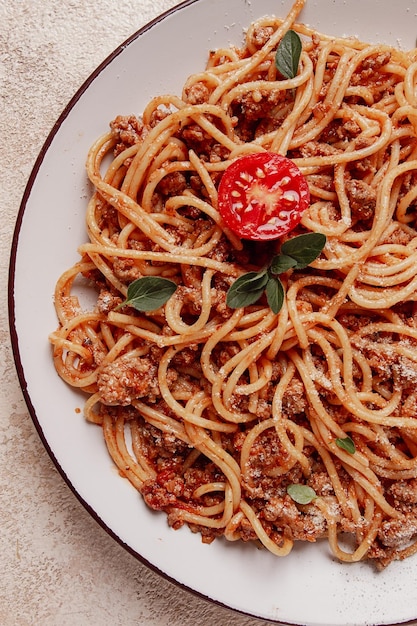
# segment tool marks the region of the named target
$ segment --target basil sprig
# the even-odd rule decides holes
[[[282,38],[278,46],[275,57],[275,66],[283,77],[289,79],[294,78],[297,74],[302,47],[302,43],[298,34],[292,30],[288,30]]]
[[[268,267],[257,272],[252,271],[242,275],[232,284],[227,293],[226,302],[230,308],[238,308],[251,305],[257,302],[265,292],[268,304],[275,315],[279,312],[284,304],[285,293],[283,285],[278,275],[292,269],[303,269],[315,260],[320,254],[326,242],[326,236],[320,233],[308,233],[288,239],[281,247],[280,253],[274,257]]]
[[[335,442],[338,447],[344,450],[350,454],[354,454],[356,450],[354,441],[353,440],[350,436],[346,436],[345,438],[339,438],[335,439]]]
[[[292,498],[292,500],[299,504],[308,504],[315,500],[317,496],[313,488],[307,485],[295,483],[288,485],[287,490],[288,495]]]
[[[130,306],[140,311],[153,311],[164,305],[177,289],[176,283],[171,280],[162,277],[146,276],[137,279],[128,285],[127,296],[125,301],[118,305],[118,309],[126,306]]]

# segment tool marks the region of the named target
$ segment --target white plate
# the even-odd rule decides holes
[[[378,574],[367,564],[342,565],[331,558],[325,541],[322,545],[300,545],[286,558],[280,559],[253,547],[217,541],[208,546],[186,528],[176,531],[169,529],[165,515],[152,513],[146,508],[135,490],[114,469],[106,451],[99,428],[85,423],[78,410],[83,404],[83,398],[66,386],[55,374],[47,336],[57,325],[52,298],[55,281],[60,273],[78,258],[75,248],[85,239],[84,216],[89,189],[84,170],[86,154],[94,139],[107,130],[109,121],[119,114],[140,113],[149,99],[158,93],[179,93],[188,74],[203,67],[209,49],[232,42],[241,44],[243,28],[256,18],[274,12],[284,15],[291,4],[290,0],[191,0],[178,6],[137,33],[98,68],[72,100],[54,127],[36,163],[25,193],[17,221],[10,268],[10,324],[19,376],[32,418],[47,449],[67,482],[91,513],[122,545],[161,573],[198,594],[242,612],[270,620],[304,625],[337,626],[399,623],[417,618],[417,558],[393,564],[385,571]],[[392,9],[392,0],[311,0],[302,15],[302,20],[328,33],[356,35],[365,40],[386,42],[407,48],[414,47],[417,31],[416,0],[399,0]]]

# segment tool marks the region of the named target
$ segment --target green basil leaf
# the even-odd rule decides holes
[[[281,253],[292,257],[296,262],[295,269],[302,269],[306,267],[311,263],[319,256],[325,245],[326,241],[326,236],[321,233],[307,233],[292,238],[286,241],[281,248]]]
[[[236,291],[241,292],[246,292],[252,289],[256,289],[258,288],[265,287],[267,282],[268,278],[267,272],[265,270],[260,272],[249,272],[240,276],[232,285]]]
[[[153,311],[163,306],[176,290],[177,286],[175,282],[166,278],[149,276],[145,276],[135,280],[128,287],[126,300],[119,306],[130,306],[140,311]]]
[[[271,276],[268,280],[266,287],[266,295],[268,304],[274,314],[278,314],[282,307],[283,306],[285,294],[283,286],[279,278]]]
[[[308,504],[312,502],[317,496],[313,488],[303,484],[290,484],[287,488],[287,492],[294,501],[299,504]]]
[[[248,292],[236,292],[233,288],[233,284],[229,289],[227,293],[226,300],[227,305],[231,308],[235,309],[251,305],[256,303],[260,299],[264,292],[264,287]]]
[[[354,454],[356,450],[354,441],[353,440],[350,436],[346,436],[345,438],[337,438],[335,441],[336,445],[340,448],[346,451],[350,454]]]
[[[285,33],[278,46],[275,58],[275,63],[276,67],[281,74],[283,76],[288,79],[294,78],[297,74],[302,47],[301,39],[295,31],[290,30]]]
[[[271,264],[270,269],[271,273],[276,274],[280,274],[285,272],[297,265],[297,261],[293,258],[285,254],[279,254],[273,258]]]
[[[266,271],[260,272],[249,272],[241,276],[232,284],[227,293],[226,300],[227,305],[232,308],[238,308],[251,305],[255,303],[259,300],[263,293],[268,280],[268,275]]]

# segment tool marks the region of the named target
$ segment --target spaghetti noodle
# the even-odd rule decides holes
[[[288,555],[295,541],[315,541],[326,536],[333,554],[343,562],[369,558],[380,568],[417,551],[417,236],[417,53],[323,35],[297,21],[304,1],[296,0],[286,18],[264,17],[248,27],[242,48],[229,47],[211,52],[205,69],[187,79],[181,96],[156,96],[139,116],[118,116],[92,147],[87,158],[87,174],[95,189],[87,210],[88,243],[80,245],[81,260],[58,279],[54,300],[60,327],[50,335],[56,369],[65,382],[87,393],[85,418],[101,426],[112,460],[153,509],[165,511],[173,528],[187,524],[207,542],[221,536],[229,540],[257,541],[278,556]],[[262,268],[280,244],[242,241],[224,226],[217,210],[218,185],[224,171],[238,157],[267,150],[289,157],[308,180],[311,203],[293,234],[320,232],[328,238],[322,254],[307,268],[282,274],[286,294],[283,308],[275,315],[263,299],[253,305],[233,310],[225,303],[228,289],[242,273]],[[124,304],[129,284],[143,276],[166,277],[177,283],[177,289],[164,306],[146,313]],[[299,34],[303,43],[298,72],[292,79],[282,77],[273,61],[278,44],[289,28]],[[93,311],[83,312],[74,289],[80,277],[93,283],[99,294]],[[314,496],[308,502],[297,502],[289,493],[292,485],[309,487]],[[354,547],[345,545],[341,537],[351,535]]]

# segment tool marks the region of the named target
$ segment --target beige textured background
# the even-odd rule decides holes
[[[7,276],[13,227],[25,185],[37,155],[50,129],[69,99],[90,73],[115,47],[152,18],[176,4],[173,0],[0,0],[0,205],[1,209],[0,246],[1,257],[0,364],[0,625],[5,626],[128,626],[139,625],[162,626],[265,626],[265,622],[242,616],[204,601],[168,582],[146,568],[115,543],[88,514],[60,477],[43,447],[27,412],[16,376],[8,334],[7,307]]]

